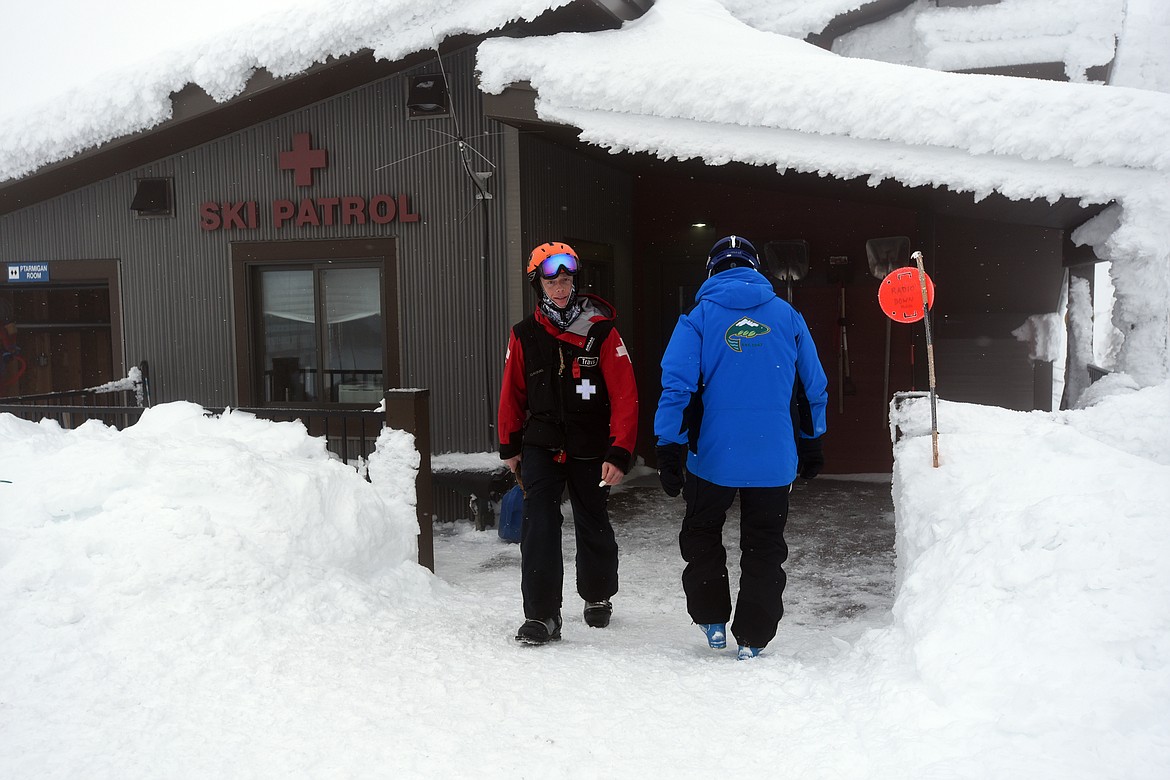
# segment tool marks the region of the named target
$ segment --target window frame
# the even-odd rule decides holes
[[[344,239],[338,240],[275,242],[236,242],[232,244],[233,303],[235,319],[236,381],[238,405],[246,407],[310,407],[342,408],[364,406],[369,404],[346,404],[324,400],[309,402],[264,401],[261,339],[259,293],[254,281],[257,272],[263,270],[314,270],[314,287],[319,287],[318,268],[380,268],[382,283],[381,291],[383,353],[382,354],[384,387],[397,387],[400,382],[396,244],[395,239]],[[318,290],[316,305],[319,310],[324,304]]]

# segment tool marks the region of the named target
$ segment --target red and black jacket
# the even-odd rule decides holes
[[[511,329],[498,415],[499,453],[504,460],[518,455],[525,444],[565,452],[569,457],[602,458],[628,473],[636,436],[638,411],[636,386],[631,362],[623,342],[614,325],[614,308],[596,296],[582,295],[583,312],[565,332],[557,328],[538,310]]]

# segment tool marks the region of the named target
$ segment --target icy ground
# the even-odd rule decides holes
[[[767,651],[812,664],[835,656],[839,651],[834,639],[851,642],[868,628],[889,623],[894,594],[894,517],[889,482],[819,479],[796,485],[786,537],[790,548],[784,618],[777,638]],[[574,545],[568,504],[564,505],[566,575],[563,644],[593,648],[641,649],[676,660],[730,660],[729,653],[712,652],[688,618],[680,581],[683,562],[676,547],[683,500],[666,498],[651,475],[615,489],[611,498],[611,514],[620,548],[620,588],[611,625],[607,630],[591,629],[584,625],[573,583]],[[467,522],[436,525],[436,570],[445,580],[483,598],[485,618],[498,619],[501,636],[509,636],[523,619],[519,605],[519,546],[502,543],[494,529],[476,533]],[[738,500],[729,514],[725,535],[732,584],[738,581]]]

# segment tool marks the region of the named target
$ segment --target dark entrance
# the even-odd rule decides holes
[[[770,241],[808,246],[808,273],[792,285],[791,301],[810,326],[828,381],[826,467],[830,473],[889,473],[893,464],[886,416],[889,396],[913,387],[914,334],[910,328],[889,328],[877,302],[878,279],[871,274],[866,251],[867,240],[891,236],[906,236],[916,243],[919,231],[917,211],[908,208],[789,193],[696,178],[664,176],[637,176],[635,187],[635,252],[640,259],[637,289],[641,289],[642,339],[636,354],[650,357],[635,364],[640,388],[647,389],[639,425],[650,441],[660,377],[658,363],[680,313],[688,311],[705,276],[705,259],[714,240],[732,232],[749,238],[762,253]],[[777,294],[788,300],[788,282],[772,278]]]
[[[117,261],[67,261],[47,263],[47,271],[39,275],[44,281],[23,281],[20,272],[10,272],[5,284],[0,287],[0,345],[3,353],[0,368],[0,398],[84,389],[101,385],[123,376],[120,312],[117,279]]]

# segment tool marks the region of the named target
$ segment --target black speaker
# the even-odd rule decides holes
[[[447,116],[449,112],[449,98],[445,81],[442,75],[409,76],[407,104],[411,117]]]
[[[174,210],[171,180],[167,178],[149,178],[136,180],[135,193],[130,208],[137,216],[146,217],[173,216]]]

